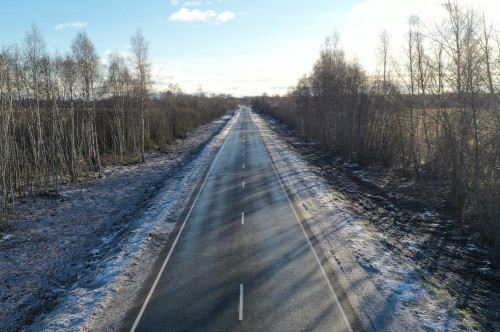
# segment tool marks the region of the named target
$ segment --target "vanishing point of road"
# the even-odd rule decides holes
[[[250,109],[242,107],[237,112],[234,126],[220,149],[190,205],[170,247],[158,264],[159,270],[136,301],[135,307],[130,310],[122,329],[130,331],[352,331],[333,289],[308,237],[299,221],[287,195],[276,173],[253,121]]]

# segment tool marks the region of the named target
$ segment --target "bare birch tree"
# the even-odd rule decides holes
[[[151,66],[149,62],[149,45],[140,29],[139,28],[131,38],[131,42],[134,66],[136,73],[136,77],[140,102],[141,122],[141,162],[145,161],[144,153],[145,145],[145,115],[151,77]]]
[[[82,93],[84,99],[82,129],[84,138],[83,141],[86,146],[86,153],[91,170],[98,171],[100,168],[100,161],[99,150],[97,142],[95,105],[96,93],[96,85],[99,78],[99,60],[93,44],[85,32],[79,32],[74,40],[72,45],[73,55],[75,59],[77,71],[79,79],[79,83]]]

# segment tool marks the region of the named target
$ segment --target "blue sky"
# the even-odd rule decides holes
[[[0,43],[7,44],[14,42],[21,43],[32,22],[36,22],[41,30],[49,51],[67,52],[77,31],[86,30],[104,62],[109,52],[120,52],[125,56],[129,53],[129,38],[139,27],[150,44],[150,58],[153,65],[153,76],[157,89],[164,89],[171,83],[178,83],[184,92],[195,92],[200,85],[206,92],[229,93],[234,95],[283,94],[304,74],[310,72],[324,40],[337,29],[340,33],[342,45],[350,56],[355,57],[370,71],[376,71],[376,59],[377,37],[382,29],[387,29],[391,35],[396,57],[399,46],[403,41],[406,21],[410,13],[439,18],[439,0],[347,0],[254,0],[250,1],[232,0],[141,0],[0,0]],[[494,0],[484,0],[487,6],[496,6]]]

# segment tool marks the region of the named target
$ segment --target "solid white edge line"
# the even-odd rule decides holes
[[[289,197],[281,180],[280,179],[271,159],[260,134],[259,130],[257,130],[260,139],[275,174],[282,188],[296,218],[304,234],[309,247],[312,252],[317,263],[320,268],[323,278],[327,284],[334,299],[334,300],[340,311],[344,321],[347,326],[349,331],[353,332],[349,322],[344,312],[338,299],[332,286],[322,265],[306,232],[294,207]],[[256,128],[258,127],[254,124]]]
[[[151,288],[131,329],[130,332],[134,332],[137,327],[142,316],[145,310],[147,305],[151,298],[162,274],[168,262],[175,247],[182,232],[189,217],[205,184],[215,164],[224,148],[226,142],[239,118],[240,114],[239,112],[234,122],[222,145],[213,161],[211,166],[190,208],[187,215],[184,220],[182,225],[166,258]]]
[[[239,320],[242,321],[243,319],[243,284],[240,284],[240,290],[239,307]]]

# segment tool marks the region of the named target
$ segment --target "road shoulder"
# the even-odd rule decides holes
[[[104,228],[101,234],[90,233],[99,239],[95,252],[98,256],[92,264],[94,273],[84,280],[77,279],[68,291],[58,299],[58,305],[46,314],[39,315],[34,323],[27,330],[31,331],[50,330],[82,330],[99,331],[116,330],[127,311],[132,305],[142,285],[147,278],[162,248],[169,239],[175,228],[176,223],[202,177],[234,123],[235,116],[231,118],[215,136],[211,137],[196,153],[194,158],[186,159],[182,151],[172,157],[179,158],[179,168],[173,169],[159,164],[141,165],[137,166],[135,177],[157,177],[163,183],[157,188],[145,188],[148,193],[144,199],[144,207],[136,210],[131,202],[120,200],[116,208],[125,208],[129,202],[130,215],[126,224],[117,222],[114,227]],[[123,194],[119,188],[106,187],[109,197]],[[104,248],[99,248],[100,245],[112,246],[110,250],[105,254]],[[138,190],[134,186],[143,184],[135,184],[128,190]],[[108,203],[108,198],[104,197],[105,202]],[[110,215],[110,220],[116,216]]]
[[[254,113],[253,118],[263,141],[295,205],[306,220],[313,235],[312,239],[318,243],[334,274],[333,282],[339,291],[338,298],[343,299],[342,290],[345,294],[346,308],[350,305],[365,330],[473,330],[474,323],[458,313],[456,301],[440,289],[427,282],[414,265],[403,257],[399,256],[384,244],[383,234],[376,233],[367,222],[351,214],[343,195],[335,191],[313,174],[310,166],[284,144],[260,116]]]

